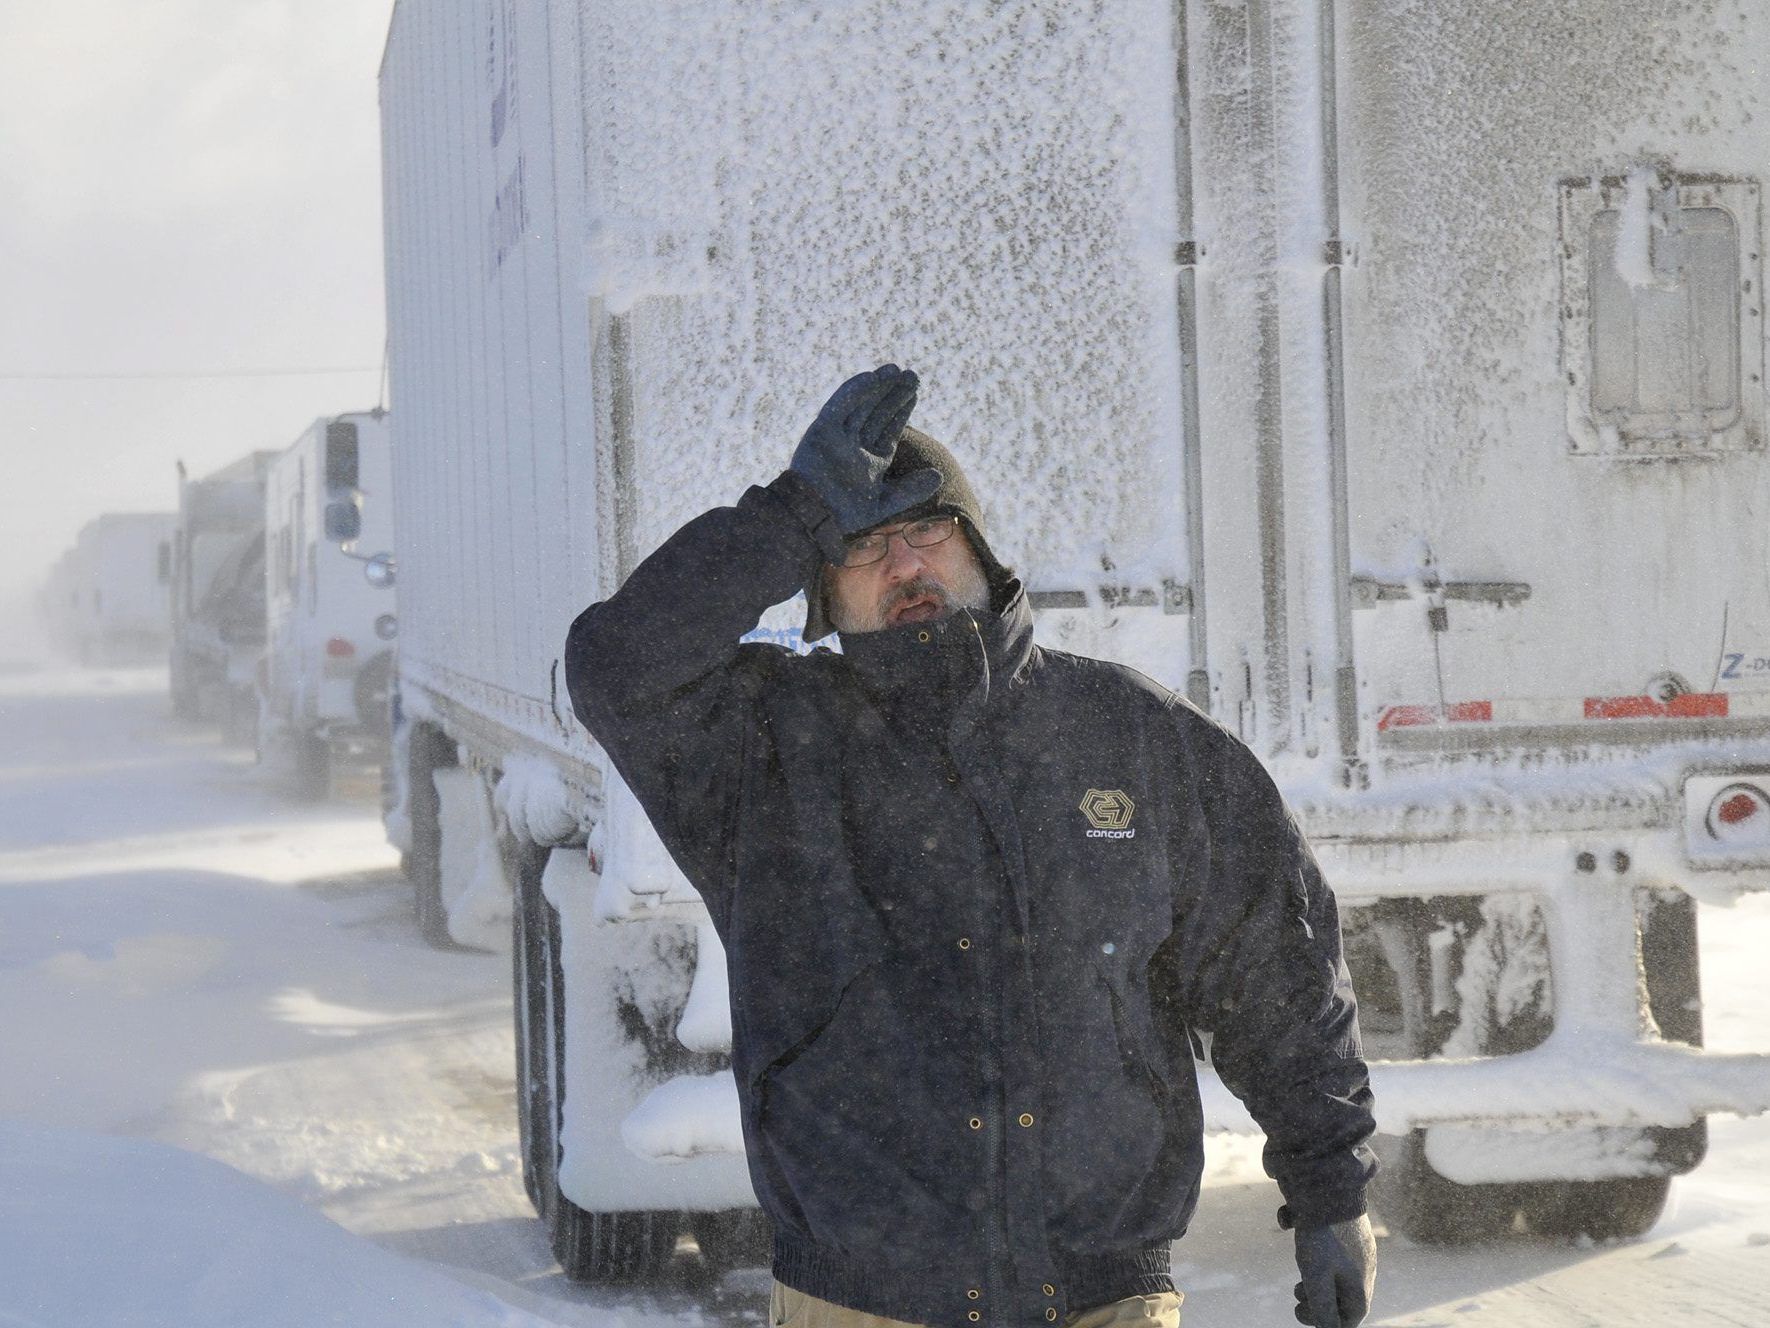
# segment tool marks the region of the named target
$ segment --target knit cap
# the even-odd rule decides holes
[[[883,477],[889,482],[919,470],[932,468],[940,475],[940,487],[930,499],[880,521],[879,526],[944,514],[958,517],[984,569],[992,594],[1010,575],[991,553],[983,534],[983,511],[957,460],[944,445],[916,428],[905,427],[900,435],[894,456]],[[825,564],[821,557],[806,583],[808,610],[804,637],[809,643],[820,639],[836,630],[827,612],[824,581]]]

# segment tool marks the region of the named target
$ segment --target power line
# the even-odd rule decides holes
[[[26,373],[0,372],[0,381],[62,381],[189,380],[299,376],[317,376],[362,373],[382,373],[382,366],[343,366],[335,367],[121,372],[72,372]]]

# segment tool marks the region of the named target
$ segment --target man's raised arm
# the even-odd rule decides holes
[[[829,519],[827,508],[803,479],[789,470],[766,487],[751,487],[733,507],[716,508],[692,519],[642,562],[612,596],[587,608],[571,626],[565,650],[566,684],[578,717],[598,740],[615,750],[631,722],[668,720],[658,707],[668,707],[687,687],[733,668],[738,659],[740,637],[753,628],[762,612],[800,591],[820,554],[814,528]]]
[[[753,627],[761,612],[804,588],[819,559],[840,562],[845,538],[931,496],[940,482],[934,470],[920,471],[888,483],[884,477],[916,401],[918,381],[913,373],[888,364],[848,379],[828,400],[796,449],[789,469],[766,487],[751,488],[735,507],[715,509],[692,520],[643,561],[614,595],[584,611],[570,629],[565,658],[568,689],[578,716],[600,741],[618,743],[625,719],[659,719],[655,707],[675,701],[683,690],[737,663],[739,637]]]

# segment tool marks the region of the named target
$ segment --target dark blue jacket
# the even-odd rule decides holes
[[[791,474],[690,522],[571,628],[566,677],[577,714],[609,753],[710,912],[729,959],[734,1065],[753,1186],[776,1231],[774,1274],[790,1287],[876,1315],[951,1328],[1042,1323],[1109,1300],[1169,1289],[1167,1244],[1183,1234],[1199,1196],[1202,1122],[1188,1029],[1211,1033],[1214,1064],[1269,1136],[1265,1158],[1295,1223],[1333,1222],[1363,1213],[1373,1117],[1333,898],[1272,782],[1245,745],[1177,696],[1129,668],[1034,646],[1031,611],[1017,581],[999,585],[997,611],[843,637],[844,654],[737,643],[765,608],[797,593],[814,563],[821,504]]]

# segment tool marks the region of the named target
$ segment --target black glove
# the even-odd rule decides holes
[[[1377,1249],[1368,1216],[1344,1222],[1297,1228],[1294,1233],[1297,1265],[1302,1279],[1296,1286],[1298,1322],[1318,1328],[1356,1328],[1367,1314],[1374,1290]]]
[[[927,467],[887,483],[884,476],[894,457],[898,439],[915,406],[919,379],[913,372],[890,364],[851,377],[829,398],[795,450],[790,468],[809,484],[832,510],[835,530],[819,530],[819,541],[831,563],[842,561],[842,537],[863,531],[931,498],[940,486],[939,472]]]

